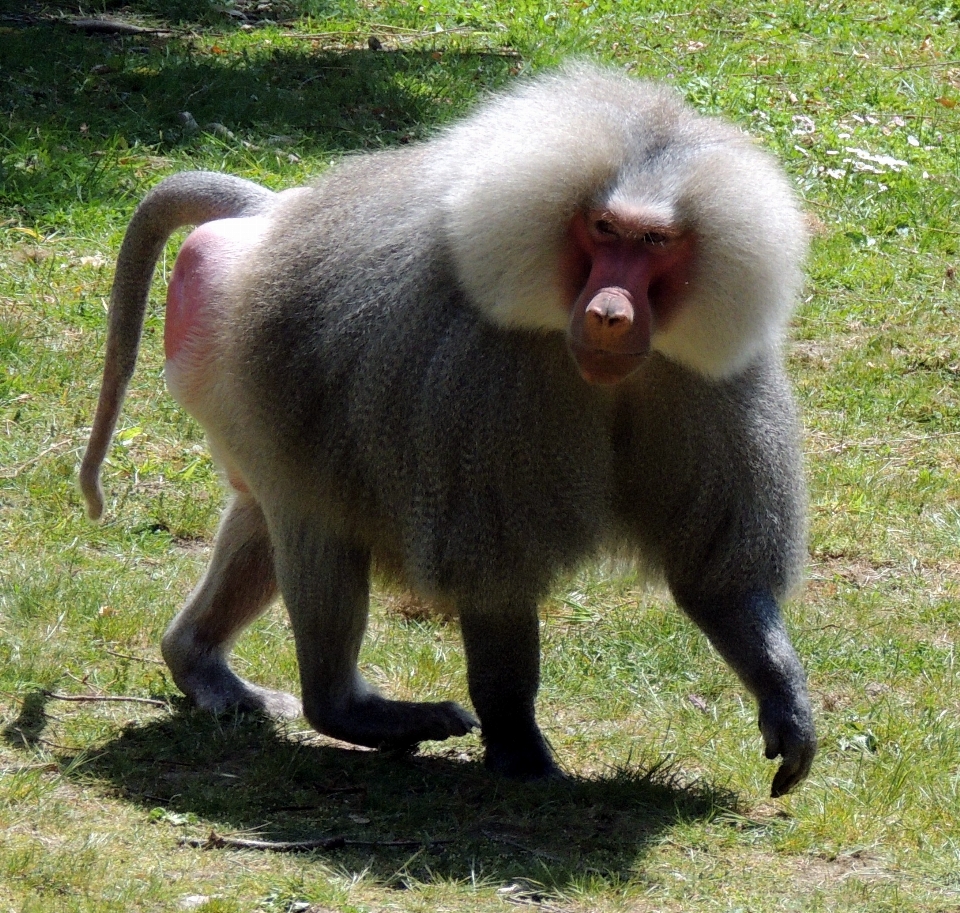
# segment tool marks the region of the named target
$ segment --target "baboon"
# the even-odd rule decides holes
[[[777,797],[806,777],[817,749],[805,674],[786,633],[779,606],[805,562],[805,495],[795,409],[782,364],[780,342],[800,281],[806,242],[803,222],[788,182],[770,156],[734,127],[697,115],[670,90],[587,64],[569,65],[483,102],[469,117],[419,145],[355,156],[332,168],[314,185],[277,194],[229,175],[199,172],[173,175],[154,188],[137,208],[120,251],[112,295],[103,386],[80,481],[93,518],[104,508],[98,476],[135,362],[154,263],[172,230],[199,224],[181,248],[167,292],[166,380],[173,395],[203,428],[232,493],[216,537],[211,566],[163,637],[162,651],[177,684],[198,706],[299,714],[300,702],[237,677],[226,655],[238,634],[280,593],[289,611],[301,676],[302,712],[318,731],[362,746],[402,747],[464,734],[478,724],[473,715],[453,702],[414,703],[380,697],[357,669],[373,566],[460,615],[470,690],[489,768],[515,778],[547,777],[559,771],[534,718],[539,677],[538,603],[559,573],[601,553],[627,554],[664,582],[757,701],[767,758],[783,757],[771,787]]]

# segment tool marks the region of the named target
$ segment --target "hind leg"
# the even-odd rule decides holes
[[[362,677],[356,665],[367,621],[370,556],[366,549],[346,541],[322,527],[314,517],[291,516],[270,526],[275,531],[276,567],[295,636],[301,681],[305,717],[318,732],[355,744],[381,748],[406,748],[424,740],[440,740],[465,734],[478,724],[471,714],[452,701],[422,703],[392,700],[380,696]]]
[[[300,713],[300,704],[292,695],[263,688],[243,679],[231,670],[227,662],[229,650],[239,634],[267,608],[277,593],[272,547],[263,514],[257,502],[248,493],[238,493],[226,509],[217,532],[212,560],[205,574],[165,633],[162,642],[162,653],[178,687],[201,708],[214,712],[235,708],[261,711],[276,717],[297,717]]]

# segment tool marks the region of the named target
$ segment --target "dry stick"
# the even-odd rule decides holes
[[[38,462],[50,454],[55,452],[73,442],[69,439],[55,443],[39,453],[25,461],[0,473],[0,478],[7,479],[14,479],[18,477],[21,472]]]
[[[174,34],[176,30],[165,28],[147,28],[123,21],[92,18],[94,19],[66,19],[67,23],[71,29],[89,34],[132,35],[165,35]]]
[[[319,849],[324,850],[338,849],[346,845],[343,837],[335,837],[301,841],[268,841],[228,837],[224,837],[212,831],[206,838],[180,837],[177,845],[206,849],[213,849],[226,847],[261,850],[277,852],[301,852]]]
[[[169,706],[168,701],[131,696],[96,695],[92,694],[86,695],[69,695],[43,690],[42,694],[51,699],[73,702],[126,702],[147,704],[152,706],[165,707]]]
[[[156,660],[151,658],[132,655],[108,649],[105,649],[104,652],[112,656],[137,662],[161,665],[165,665],[164,661]]]
[[[177,845],[206,849],[228,848],[250,849],[277,852],[305,852],[318,849],[323,850],[339,849],[348,846],[364,846],[418,848],[424,846],[424,841],[412,840],[396,840],[392,841],[348,839],[340,835],[332,837],[300,841],[270,841],[223,836],[211,831],[207,838],[180,837]],[[441,840],[428,841],[430,845],[449,842]]]
[[[906,70],[956,66],[960,64],[960,60],[941,60],[932,62],[924,63],[897,65],[882,65],[882,69],[887,69],[895,71],[902,71]]]
[[[415,40],[453,34],[487,36],[496,34],[489,30],[479,30],[466,27],[445,28],[438,32],[432,29],[421,30],[404,28],[374,23],[369,23],[358,28],[339,32],[300,32],[290,31],[285,33],[285,37],[296,39],[316,40],[335,39],[359,39],[370,34],[379,33],[397,40]],[[513,51],[511,57],[517,54]]]

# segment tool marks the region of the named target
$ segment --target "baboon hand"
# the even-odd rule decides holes
[[[760,704],[759,725],[765,744],[765,756],[770,760],[782,755],[783,760],[773,780],[770,796],[775,798],[786,794],[808,775],[817,749],[817,743],[810,705],[805,695],[788,697],[779,696],[765,699]]]

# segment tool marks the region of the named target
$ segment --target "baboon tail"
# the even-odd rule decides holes
[[[104,372],[92,430],[80,470],[80,485],[90,518],[97,519],[102,515],[104,500],[100,480],[100,471],[111,441],[121,406],[136,363],[149,292],[155,266],[169,236],[178,228],[224,218],[254,215],[271,208],[276,196],[274,192],[246,180],[212,172],[184,172],[167,178],[149,192],[137,208],[128,227],[120,250],[110,299]]]

